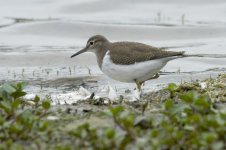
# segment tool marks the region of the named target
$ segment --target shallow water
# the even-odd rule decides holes
[[[171,50],[178,51],[184,50],[188,54],[226,54],[226,21],[225,14],[226,2],[222,0],[213,1],[195,0],[183,2],[176,0],[169,2],[165,0],[157,1],[144,1],[140,2],[132,0],[120,1],[92,0],[80,0],[76,1],[68,0],[63,1],[57,0],[20,0],[16,1],[10,0],[6,1],[0,0],[0,82],[9,81],[26,81],[30,84],[26,90],[30,93],[38,93],[42,95],[61,93],[67,93],[78,90],[81,85],[91,91],[103,96],[107,96],[109,84],[116,89],[118,94],[129,95],[128,89],[132,92],[135,86],[134,84],[123,83],[112,80],[102,74],[97,65],[95,56],[89,53],[70,59],[71,55],[83,47],[89,37],[95,34],[102,34],[112,41],[121,41],[121,40],[142,42],[159,47],[165,47]],[[144,87],[145,91],[155,90],[160,88],[171,82],[179,83],[182,81],[188,81],[216,76],[218,74],[226,71],[226,58],[199,58],[191,57],[189,58],[183,58],[171,61],[163,69],[159,79],[146,82]]]

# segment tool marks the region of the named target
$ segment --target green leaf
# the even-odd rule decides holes
[[[182,103],[184,104],[180,103],[179,104],[175,104],[172,110],[172,113],[175,114],[181,113],[184,112],[185,108],[187,112],[187,109],[191,109],[190,108],[187,104]]]
[[[201,117],[200,114],[193,114],[188,118],[190,122],[198,124],[202,119],[202,115]]]
[[[205,109],[211,108],[210,107],[211,103],[208,98],[204,96],[200,96],[195,102],[194,104],[197,106],[201,107]]]
[[[0,126],[2,126],[4,124],[5,120],[1,115],[0,117]]]
[[[9,94],[11,94],[15,92],[17,90],[15,88],[8,83],[4,83],[6,84],[3,84],[2,89],[3,87],[3,90],[7,92]]]
[[[15,109],[18,107],[21,102],[21,100],[17,99],[15,100],[11,103],[12,108]]]
[[[3,89],[1,85],[0,87],[0,100],[3,100],[3,95],[2,92],[3,94]]]
[[[172,108],[173,106],[173,102],[170,98],[169,100],[165,101],[164,105],[166,110],[168,110]]]
[[[217,139],[217,135],[218,134],[214,133],[206,132],[208,133],[203,133],[202,136],[207,143],[212,143],[213,142]]]
[[[114,138],[115,134],[115,130],[111,128],[107,128],[105,131],[105,135],[106,135],[108,139],[110,139]]]
[[[177,85],[174,83],[169,83],[167,89],[170,91],[175,91],[177,89]]]
[[[18,90],[22,90],[26,87],[24,86],[27,86],[27,83],[25,82],[19,82],[21,83],[17,83],[16,86]]]
[[[151,136],[155,138],[156,137],[157,137],[159,133],[158,132],[156,129],[152,130],[151,135]]]
[[[10,113],[11,111],[11,107],[9,102],[7,101],[4,101],[0,102],[0,110],[3,109],[6,113]]]
[[[10,148],[10,149],[19,150],[24,150],[24,148],[21,144],[13,143],[11,147]]]
[[[118,116],[120,112],[121,113],[124,109],[124,107],[122,106],[117,106],[115,107],[111,107],[110,110],[113,115],[114,116]]]
[[[11,94],[11,96],[15,99],[25,96],[27,93],[22,91],[17,91]]]
[[[44,100],[46,101],[42,101],[42,107],[47,110],[50,108],[50,104],[51,105],[49,100]]]
[[[9,131],[12,135],[14,133],[21,134],[19,133],[23,132],[23,127],[22,126],[17,124],[14,124],[9,127]]]
[[[39,125],[39,130],[41,131],[45,131],[49,125],[49,123],[47,122],[40,122]]]
[[[34,99],[34,102],[37,103],[40,101],[40,97],[36,95]]]
[[[133,127],[134,120],[134,116],[128,112],[123,112],[121,115],[123,125],[124,125],[126,129],[130,129],[128,128]]]
[[[185,102],[188,103],[193,103],[193,102],[197,97],[197,93],[192,91],[190,91],[182,95],[180,95],[180,99]]]

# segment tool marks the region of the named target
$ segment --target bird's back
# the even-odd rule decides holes
[[[165,51],[155,47],[148,45],[136,42],[115,42],[114,44],[113,42],[109,48],[109,52],[112,60],[115,64],[125,64],[123,65],[133,64],[138,62],[142,62],[157,59],[170,57],[177,56],[183,56],[184,52],[179,52]]]

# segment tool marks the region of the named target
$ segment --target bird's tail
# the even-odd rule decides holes
[[[215,58],[226,58],[226,54],[185,54],[185,53],[181,56],[186,57],[202,57]]]

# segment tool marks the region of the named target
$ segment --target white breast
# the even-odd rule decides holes
[[[109,55],[109,50],[105,55],[103,59],[102,66],[102,68],[101,68],[104,74],[115,80],[117,80],[123,82],[134,82],[135,80],[142,81],[140,82],[145,81],[149,79],[154,76],[157,72],[159,72],[162,67],[165,66],[168,61],[175,58],[165,58],[152,60],[143,62],[139,62],[134,64],[128,65],[124,65],[114,64],[111,59]]]

